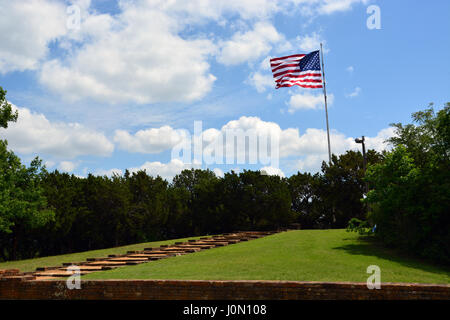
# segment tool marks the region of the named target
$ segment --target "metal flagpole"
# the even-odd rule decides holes
[[[330,144],[329,125],[328,119],[327,102],[326,85],[325,78],[325,74],[324,65],[323,54],[322,43],[320,43],[321,59],[322,67],[323,87],[324,96],[325,104],[326,119],[327,131],[328,149],[329,159],[329,163],[331,166],[331,151]]]

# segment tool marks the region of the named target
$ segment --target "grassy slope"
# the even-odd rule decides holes
[[[370,265],[378,265],[381,269],[381,282],[450,283],[450,269],[442,267],[438,267],[415,259],[400,256],[391,251],[359,239],[355,233],[348,233],[343,230],[300,230],[282,233],[251,241],[163,260],[101,272],[96,272],[82,278],[87,279],[237,279],[320,281],[349,281],[366,282],[368,275],[365,269]]]
[[[112,248],[97,250],[69,254],[54,256],[23,260],[6,262],[0,263],[0,269],[7,269],[16,268],[23,272],[34,271],[37,267],[50,266],[58,266],[66,262],[80,262],[84,261],[88,258],[105,257],[111,254],[124,254],[128,251],[137,250],[135,251],[142,250],[147,247],[157,247],[163,244],[172,244],[176,241],[186,241],[189,239],[196,239],[199,237],[193,237],[189,238],[152,242],[136,244]]]

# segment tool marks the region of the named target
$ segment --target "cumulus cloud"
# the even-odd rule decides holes
[[[327,135],[326,130],[315,128],[308,128],[302,133],[297,128],[292,128],[282,129],[277,123],[264,121],[257,117],[244,117],[231,121],[224,125],[220,130],[212,128],[205,130],[202,135],[204,143],[203,156],[209,156],[216,151],[214,142],[221,141],[225,141],[225,150],[233,150],[236,145],[236,158],[243,157],[243,153],[249,159],[257,159],[261,156],[260,151],[255,148],[250,148],[248,140],[246,144],[242,144],[240,148],[235,140],[230,141],[226,138],[227,130],[234,130],[254,134],[261,136],[270,136],[275,138],[278,142],[278,155],[280,159],[286,159],[292,157],[303,157],[299,164],[299,169],[312,168],[319,168],[322,160],[328,159],[328,152]],[[331,130],[330,135],[332,153],[336,154],[340,154],[344,153],[348,150],[359,150],[361,146],[354,142],[354,138],[334,130]],[[374,137],[366,137],[366,145],[368,149],[374,149],[378,151],[388,149],[388,145],[384,141],[388,138],[394,135],[394,128],[387,128],[382,130]]]
[[[324,106],[324,99],[323,94],[316,95],[304,92],[306,93],[300,93],[291,95],[290,99],[287,103],[288,107],[288,112],[293,113],[298,110],[307,109],[313,110],[318,109],[322,109]],[[334,101],[334,94],[327,94],[327,99],[328,107],[332,105]]]
[[[197,158],[210,167],[215,165],[219,165],[224,163],[208,162],[204,159],[216,151],[214,143],[220,140],[224,141],[224,150],[233,150],[237,140],[230,141],[226,139],[227,130],[240,130],[245,133],[251,132],[258,135],[270,135],[278,138],[279,148],[279,158],[291,162],[291,166],[294,170],[314,172],[320,170],[321,163],[328,160],[328,154],[327,135],[325,130],[316,128],[308,128],[302,133],[296,128],[281,129],[277,123],[264,121],[257,117],[247,117],[243,116],[237,120],[230,121],[219,129],[211,128],[205,130],[198,136],[192,138],[201,140],[204,146],[201,150],[203,158]],[[131,173],[140,170],[145,170],[149,175],[158,176],[171,181],[175,175],[185,169],[200,168],[202,163],[190,163],[184,162],[180,159],[172,159],[169,163],[163,163],[158,161],[152,162],[148,161],[139,167],[131,168]],[[332,154],[342,154],[349,150],[360,150],[360,145],[356,143],[353,138],[332,129],[330,135]],[[367,149],[373,149],[380,151],[390,148],[384,141],[395,134],[394,128],[386,128],[379,131],[375,137],[365,137]],[[247,161],[252,157],[258,158],[259,154],[250,154],[254,152],[258,153],[257,149],[248,148],[248,145],[244,144],[237,148],[237,158],[247,153]],[[270,175],[286,176],[278,166],[267,165],[262,167],[260,171]],[[217,176],[223,176],[223,170],[217,167],[213,169]],[[100,171],[105,174],[112,174],[107,171]],[[292,158],[297,158],[292,163]]]
[[[307,51],[316,47],[320,38],[316,33],[299,37],[296,42],[287,41],[270,22],[278,14],[286,14],[310,12],[314,15],[327,14],[338,11],[348,10],[360,0],[317,0],[313,1],[295,0],[274,1],[270,0],[228,0],[118,1],[119,10],[117,14],[99,13],[90,8],[90,0],[74,0],[66,3],[50,0],[35,0],[13,1],[0,0],[2,11],[7,13],[0,22],[0,72],[37,70],[40,83],[69,100],[88,98],[110,103],[133,102],[138,104],[160,102],[191,102],[202,98],[210,91],[216,79],[210,70],[210,61],[215,57],[220,63],[231,65],[254,61],[272,50],[278,52],[296,48]],[[231,37],[190,33],[194,29],[212,22],[220,26],[239,26]],[[70,16],[67,10],[69,4],[76,4],[81,10],[80,27],[74,30],[67,27]],[[50,44],[61,50],[62,54],[48,58]],[[260,91],[265,80],[255,74],[254,83]],[[250,29],[241,26],[251,25]]]
[[[302,147],[296,148],[297,152],[301,152],[303,155],[302,159],[295,161],[293,168],[300,171],[316,172],[319,171],[322,161],[328,161],[328,156],[326,134],[326,130],[308,129],[305,134],[299,138],[303,140]],[[330,135],[332,153],[339,155],[344,153],[348,150],[361,151],[361,145],[354,142],[354,137],[346,137],[344,134],[333,131]],[[366,150],[373,149],[379,152],[384,150],[388,150],[392,147],[384,141],[395,135],[395,129],[390,127],[380,130],[375,137],[365,137]]]
[[[312,34],[301,36],[296,37],[295,41],[294,42],[296,47],[305,52],[309,52],[319,50],[320,48],[320,43],[322,43],[324,48],[324,52],[328,52],[328,50],[325,44],[326,42],[318,33],[314,32]]]
[[[264,121],[257,117],[248,117],[244,116],[236,120],[230,121],[219,129],[211,128],[202,131],[201,135],[193,138],[200,139],[203,145],[202,152],[203,158],[208,165],[216,162],[215,153],[219,151],[225,160],[229,161],[227,153],[231,151],[232,156],[232,160],[237,160],[233,157],[244,159],[248,162],[250,158],[253,159],[258,159],[262,151],[257,148],[251,148],[250,136],[267,137],[271,137],[278,145],[279,158],[285,158],[296,156],[319,155],[327,154],[328,150],[326,130],[315,128],[308,128],[302,133],[296,128],[291,128],[283,129],[275,122]],[[333,153],[339,154],[351,149],[358,149],[359,147],[354,141],[354,137],[348,137],[344,134],[331,129],[330,136]],[[366,137],[367,147],[380,151],[387,148],[387,146],[384,141],[395,133],[391,127],[380,131],[376,137]],[[238,139],[228,139],[226,135],[230,133],[241,133],[241,136],[235,135]],[[223,147],[217,148],[218,145]]]
[[[270,73],[267,72],[263,73],[258,71],[251,74],[248,79],[248,83],[256,88],[256,90],[260,93],[264,92],[267,88],[271,88],[275,87],[275,83],[273,77]]]
[[[224,177],[224,173],[223,170],[222,170],[218,168],[214,168],[212,171],[214,172],[217,177]]]
[[[368,0],[322,0],[317,10],[318,14],[332,14],[336,12],[347,11],[351,9],[354,4],[363,3],[361,4],[366,4],[370,1]]]
[[[281,169],[268,166],[267,166],[260,169],[261,174],[268,175],[277,175],[281,177],[285,177],[285,175],[283,171]]]
[[[77,166],[77,164],[71,161],[61,161],[58,168],[62,171],[68,172],[72,172]]]
[[[118,145],[119,149],[125,150],[129,152],[150,153],[159,153],[172,148],[186,138],[186,133],[182,130],[176,130],[169,126],[165,126],[158,128],[151,128],[143,130],[140,130],[133,135],[123,130],[116,130],[114,140]]]
[[[270,62],[271,56],[268,56],[262,60],[259,64],[256,71],[251,73],[246,81],[246,83],[254,87],[257,91],[257,92],[261,93],[265,92],[267,88],[274,88],[275,84],[272,73],[270,67]]]
[[[215,46],[211,40],[201,37],[186,39],[178,35],[181,27],[175,19],[150,5],[142,3],[120,2],[122,12],[115,16],[90,17],[82,21],[80,27],[81,39],[66,60],[54,59],[43,64],[39,77],[42,84],[72,100],[76,100],[83,96],[101,101],[115,103],[127,101],[138,103],[145,103],[171,101],[193,101],[202,97],[210,90],[215,78],[209,71],[208,56],[214,52]]]
[[[48,47],[51,42],[66,34],[66,14],[64,5],[55,1],[39,0],[29,0],[17,1],[1,0],[0,5],[2,16],[0,20],[0,73],[4,73],[14,71],[35,70],[39,67],[39,62],[45,58],[49,50]]]
[[[117,175],[121,176],[123,175],[123,171],[120,169],[114,168],[112,169],[106,170],[102,169],[96,170],[93,174],[93,175],[100,176],[105,176],[112,177],[113,175]]]
[[[167,163],[162,163],[158,161],[152,162],[148,161],[139,167],[131,168],[128,170],[131,172],[136,172],[141,170],[146,171],[147,174],[154,176],[159,176],[166,180],[171,181],[175,175],[179,174],[183,169],[199,168],[190,164],[184,164],[181,160],[177,159],[173,159]]]
[[[0,130],[0,136],[8,140],[9,146],[14,151],[25,154],[43,154],[63,158],[72,158],[83,155],[108,156],[113,152],[114,146],[102,133],[85,127],[77,123],[53,122],[49,121],[43,114],[33,113],[29,109],[17,107],[13,105],[13,109],[18,110],[19,114],[18,121],[10,123],[7,130]]]
[[[220,52],[217,56],[218,61],[226,65],[234,65],[249,61],[253,61],[268,53],[272,48],[272,44],[277,43],[286,42],[284,36],[277,31],[273,25],[267,22],[257,22],[253,29],[244,33],[239,32],[235,33],[231,39],[220,44]]]

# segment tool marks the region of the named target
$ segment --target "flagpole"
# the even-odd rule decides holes
[[[328,119],[327,102],[326,85],[325,78],[325,74],[324,65],[323,54],[322,43],[320,43],[321,58],[322,68],[323,88],[324,97],[325,105],[326,120],[327,130],[328,149],[329,161],[330,166],[331,164],[331,151],[330,144],[329,125]]]

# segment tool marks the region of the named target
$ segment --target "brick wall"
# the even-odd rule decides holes
[[[102,280],[82,281],[80,290],[67,288],[65,281],[57,280],[44,280],[0,279],[0,299],[72,299],[95,300],[112,300],[116,299],[125,300],[143,300],[147,299],[156,300],[209,300],[260,300],[335,299],[343,300],[352,299],[388,299],[402,300],[407,299],[450,299],[450,285],[398,284],[382,283],[381,289],[368,290],[365,283],[335,283],[313,282],[273,281],[200,281],[192,280],[188,281],[180,280]]]

